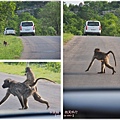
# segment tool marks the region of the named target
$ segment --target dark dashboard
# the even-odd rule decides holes
[[[90,118],[120,118],[120,88],[80,88],[76,89],[77,88],[73,89],[64,89],[63,96],[63,118],[65,119],[85,118],[83,119]]]

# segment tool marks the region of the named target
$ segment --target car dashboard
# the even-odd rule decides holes
[[[73,89],[64,89],[63,96],[63,118],[65,119],[85,118],[83,119],[90,118],[120,118],[120,88],[80,88],[76,89],[77,88]]]

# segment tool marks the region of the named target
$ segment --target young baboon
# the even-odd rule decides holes
[[[36,84],[39,79],[42,79],[55,83],[55,82],[49,79],[45,78],[37,78],[35,81],[35,76],[33,72],[30,67],[26,67],[25,72],[25,76],[26,74],[27,78],[23,83],[30,86],[32,85],[33,87],[33,83]]]
[[[13,80],[12,80],[9,78],[4,80],[4,84],[1,86],[4,88],[8,88],[8,89],[4,98],[0,101],[0,105],[7,100],[10,94],[14,94],[12,95],[17,96],[21,104],[22,108],[19,109],[27,109],[28,107],[28,103],[27,98],[31,95],[36,96],[36,100],[37,99],[36,92],[37,92],[35,87],[34,87],[38,81],[39,80],[43,79],[41,78],[36,79],[36,81],[31,85],[30,86],[23,83],[17,82]],[[48,101],[46,101],[42,99],[41,100],[41,96],[40,99],[39,97],[40,101],[38,100],[39,102],[41,101],[43,103],[49,104],[46,102]]]
[[[9,44],[5,41],[3,41],[3,45],[6,46]]]
[[[114,59],[115,65],[116,67],[116,61],[114,53],[112,51],[106,52],[108,53],[101,52],[99,48],[95,48],[94,53],[92,60],[89,65],[86,71],[89,71],[90,68],[95,59],[99,60],[100,62],[101,60],[101,72],[97,72],[100,74],[101,73],[105,73],[105,66],[112,70],[113,71],[112,74],[116,73],[116,70],[115,72],[114,67],[112,67],[109,63],[109,54],[112,53]]]
[[[25,74],[27,78],[23,83],[27,84],[25,85],[30,85],[34,83],[35,81],[35,76],[33,72],[30,67],[26,67],[25,70]]]

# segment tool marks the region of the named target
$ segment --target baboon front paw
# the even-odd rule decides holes
[[[86,72],[90,70],[88,70],[88,69],[84,71]]]
[[[19,108],[19,110],[24,110],[24,108]]]
[[[29,109],[27,108],[29,107],[25,107],[23,108],[19,108],[19,110]]]

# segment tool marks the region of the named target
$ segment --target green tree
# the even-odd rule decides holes
[[[52,27],[48,27],[48,35],[52,35],[52,36],[56,35],[56,30],[51,26]]]
[[[56,1],[54,2],[48,2],[42,9],[41,7],[38,13],[38,18],[41,19],[42,23],[42,28],[47,28],[52,26],[56,31],[58,36],[59,35],[61,34],[60,23],[61,17],[60,12],[61,6],[60,2]]]
[[[8,25],[8,21],[12,19],[15,14],[16,4],[15,2],[9,1],[10,2],[6,1],[1,1],[0,4],[0,32],[4,33],[3,32],[4,28]]]

